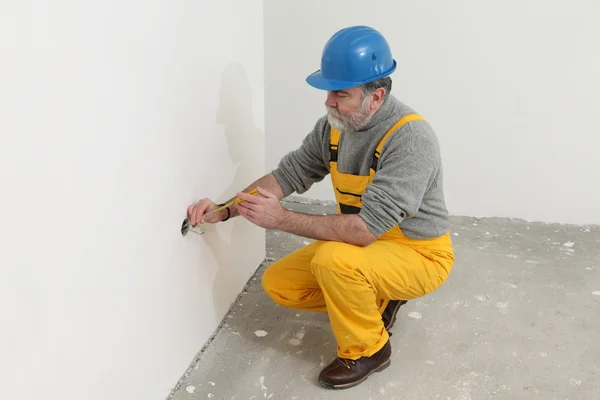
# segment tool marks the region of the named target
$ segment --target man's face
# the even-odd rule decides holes
[[[327,92],[327,98],[325,103],[328,114],[328,120],[332,127],[341,131],[357,131],[368,123],[374,112],[373,108],[373,96],[369,95],[364,99],[362,88],[356,87],[347,89]]]

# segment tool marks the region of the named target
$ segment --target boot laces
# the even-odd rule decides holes
[[[354,365],[356,364],[354,360],[345,359],[338,357],[339,362],[344,365],[347,369],[351,369],[351,365],[350,364]]]

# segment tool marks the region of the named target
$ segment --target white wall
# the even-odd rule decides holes
[[[11,0],[0,3],[0,134],[1,229],[0,244],[0,398],[4,400],[55,399],[120,400],[166,398],[264,256],[264,232],[240,218],[214,227],[202,237],[192,234],[183,238],[179,231],[188,205],[204,196],[223,201],[264,173],[263,18],[262,1],[199,2],[190,0],[26,1]]]
[[[519,217],[531,220],[579,223],[600,223],[600,168],[597,161],[600,145],[600,53],[598,49],[600,3],[592,0],[563,1],[515,0],[494,3],[469,0],[446,2],[414,2],[380,1],[373,8],[358,0],[344,0],[289,2],[265,0],[265,60],[267,152],[267,167],[274,168],[281,156],[297,146],[324,111],[325,94],[308,86],[304,77],[318,68],[322,48],[332,33],[345,26],[363,24],[374,26],[388,38],[399,66],[393,77],[393,94],[425,116],[436,130],[442,147],[447,203],[451,213],[475,216]],[[328,179],[307,192],[308,197],[334,200]]]

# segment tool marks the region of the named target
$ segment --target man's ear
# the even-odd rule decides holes
[[[382,104],[384,99],[385,93],[385,89],[383,88],[378,88],[370,95],[372,96],[372,100],[370,108],[371,110],[375,110],[379,108]]]

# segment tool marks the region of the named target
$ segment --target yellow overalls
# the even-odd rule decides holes
[[[363,247],[335,241],[316,241],[275,262],[265,270],[262,280],[264,291],[278,304],[295,309],[328,312],[330,321],[338,346],[337,352],[339,357],[353,359],[371,356],[382,348],[389,336],[382,323],[381,315],[390,300],[408,300],[424,296],[441,286],[448,276],[454,262],[453,250],[449,233],[437,238],[421,240],[409,238],[403,235],[399,226],[395,226],[370,245]],[[369,177],[340,173],[337,168],[337,151],[340,135],[339,131],[332,129],[330,144],[331,154],[330,171],[337,202],[338,213],[358,213],[362,204],[360,196],[373,178],[377,160],[389,135],[405,123],[423,118],[415,113],[402,118],[390,129],[379,143]]]

